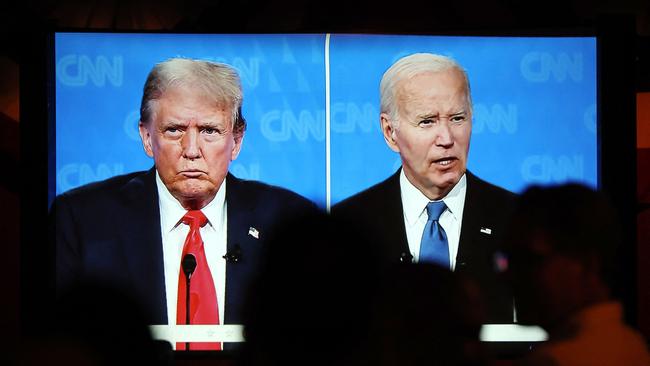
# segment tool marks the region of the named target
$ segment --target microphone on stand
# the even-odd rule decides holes
[[[234,248],[232,250],[228,250],[226,254],[222,257],[226,260],[227,263],[237,263],[241,261],[243,257],[240,245],[239,244],[235,244]]]
[[[181,265],[186,278],[186,324],[189,325],[190,323],[190,282],[192,275],[196,268],[197,264],[196,257],[192,254],[188,253],[183,257]],[[186,342],[186,350],[189,351],[190,349],[189,342]]]
[[[400,254],[399,262],[402,263],[409,264],[413,262],[413,257],[409,251],[405,251],[401,253]]]

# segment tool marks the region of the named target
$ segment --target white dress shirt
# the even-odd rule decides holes
[[[189,231],[189,225],[184,224],[180,221],[187,211],[181,205],[170,193],[156,171],[156,181],[159,198],[160,214],[160,222],[162,238],[168,323],[172,325],[176,323],[178,285],[182,252],[186,237]],[[206,257],[214,283],[217,296],[219,318],[222,325],[224,317],[226,272],[226,263],[223,257],[227,250],[227,209],[225,200],[226,190],[226,181],[224,180],[215,197],[208,205],[201,210],[208,220],[207,224],[199,230],[204,243],[204,248]]]
[[[422,235],[428,218],[426,207],[430,200],[409,181],[402,168],[400,175],[400,186],[404,220],[409,250],[415,262],[419,262],[419,254]],[[442,200],[446,204],[447,208],[440,216],[439,221],[447,236],[449,247],[450,269],[454,271],[456,264],[456,258],[458,251],[466,191],[466,177],[464,173],[460,180]]]

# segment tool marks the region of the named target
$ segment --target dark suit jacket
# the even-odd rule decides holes
[[[514,208],[516,195],[508,191],[488,183],[467,171],[467,186],[459,246],[456,262],[456,271],[467,275],[475,280],[482,291],[485,300],[487,321],[491,323],[511,323],[513,319],[512,300],[511,291],[494,267],[494,257],[499,251],[511,213]],[[412,262],[405,230],[399,178],[399,170],[386,180],[339,203],[332,208],[332,215],[351,222],[369,233],[369,240],[376,242],[384,263]],[[491,234],[482,233],[483,228],[491,229]]]
[[[150,317],[149,324],[168,324],[158,195],[155,180],[155,168],[145,172],[138,172],[112,178],[75,189],[58,196],[55,200],[50,214],[56,251],[56,287],[59,292],[78,280],[95,280],[108,281],[125,289],[139,300]],[[226,302],[223,323],[242,324],[241,311],[247,292],[248,285],[255,274],[263,254],[264,243],[274,228],[284,220],[307,211],[314,212],[317,206],[304,198],[290,191],[258,182],[241,180],[228,173],[226,197],[228,221],[227,244],[228,252],[239,251],[239,262],[226,264]],[[252,227],[259,231],[259,239],[254,238],[248,231]]]

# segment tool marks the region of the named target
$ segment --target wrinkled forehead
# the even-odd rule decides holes
[[[213,87],[209,87],[198,83],[175,83],[170,85],[162,91],[158,99],[160,100],[164,99],[191,102],[220,109],[232,110],[233,101],[229,98],[226,97],[225,93],[221,92]]]
[[[466,94],[469,92],[468,87],[468,82],[463,72],[455,67],[442,70],[424,70],[413,73],[405,73],[400,74],[394,89],[396,93],[413,86],[413,85],[427,83],[431,88],[440,87],[443,85],[449,86],[450,88],[459,89]]]
[[[398,109],[409,109],[418,105],[416,104],[425,104],[435,100],[455,109],[464,108],[471,113],[471,100],[467,83],[463,71],[451,68],[441,71],[423,71],[408,77],[400,78],[395,87],[394,91]]]
[[[199,88],[189,85],[185,85],[181,84],[172,86],[166,89],[155,99],[150,100],[150,102],[153,120],[157,120],[157,117],[160,112],[163,105],[166,110],[184,110],[193,109],[205,111],[210,110],[215,112],[226,113],[229,117],[232,112],[232,103],[224,98],[219,97],[212,94],[208,94]]]

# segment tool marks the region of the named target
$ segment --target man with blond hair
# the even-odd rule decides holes
[[[290,191],[258,182],[241,180],[228,173],[230,163],[239,155],[246,126],[241,109],[243,98],[239,76],[233,68],[225,64],[181,58],[173,58],[155,65],[145,82],[140,111],[139,131],[145,153],[154,160],[154,167],[145,172],[137,172],[90,184],[65,193],[56,198],[52,211],[55,226],[57,290],[61,291],[81,280],[97,280],[111,282],[134,294],[143,304],[153,324],[241,324],[241,309],[249,282],[256,272],[266,240],[281,221],[314,209],[311,202]],[[207,344],[190,344],[190,349],[221,349],[221,344]]]

